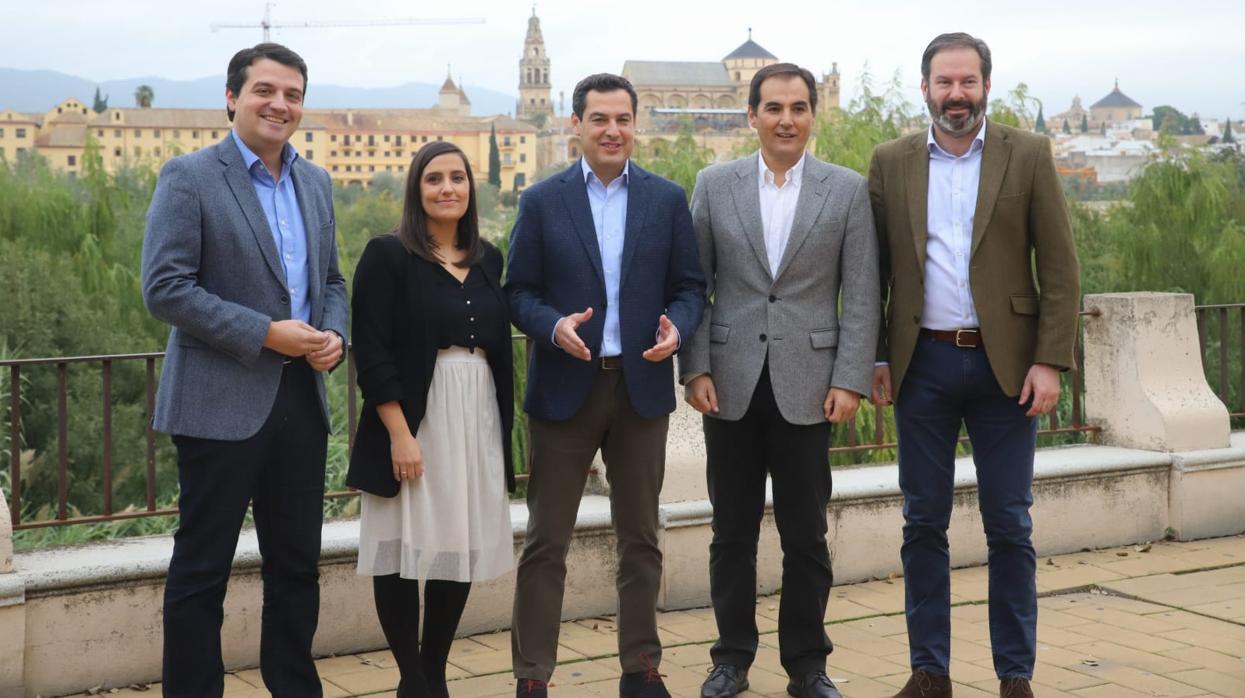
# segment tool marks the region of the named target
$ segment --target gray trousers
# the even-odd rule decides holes
[[[617,542],[617,572],[619,657],[623,672],[641,672],[660,663],[661,646],[656,625],[656,606],[662,571],[662,555],[658,540],[658,502],[663,480],[668,416],[646,420],[633,411],[621,370],[600,370],[584,407],[570,419],[554,422],[530,419],[532,462],[527,497],[529,515],[526,540],[518,567],[512,627],[513,664],[515,677],[548,681],[555,668],[566,572],[566,559],[579,504],[594,455],[601,450],[609,485],[613,525]]]

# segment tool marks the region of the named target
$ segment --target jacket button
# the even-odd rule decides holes
[[[771,304],[775,302],[779,299],[774,295],[772,294],[768,296],[768,300]]]
[[[280,299],[281,303],[284,304],[288,304],[289,302],[289,297],[285,295],[282,295]]]
[[[763,333],[761,334],[760,334],[759,338],[761,342],[765,342],[767,339],[767,335]]]

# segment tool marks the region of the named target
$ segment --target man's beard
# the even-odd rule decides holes
[[[982,101],[975,103],[966,100],[948,101],[943,103],[941,109],[933,102],[932,98],[926,97],[927,107],[935,125],[944,132],[953,137],[961,137],[973,132],[978,128],[986,112],[988,95],[983,95]],[[963,117],[951,117],[947,115],[947,109],[964,108],[968,111]]]

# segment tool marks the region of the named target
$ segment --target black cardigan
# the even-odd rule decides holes
[[[401,485],[393,476],[389,435],[375,408],[379,404],[399,400],[411,432],[416,435],[425,413],[427,395],[438,350],[425,307],[437,265],[408,252],[395,235],[387,234],[370,239],[357,265],[353,281],[351,334],[356,360],[358,382],[364,400],[347,475],[347,485],[379,496],[392,497],[398,493]],[[504,338],[494,346],[484,346],[493,377],[502,421],[502,445],[507,489],[515,491],[510,439],[513,422],[513,376],[510,326],[505,312],[494,335]],[[484,257],[478,264],[502,308],[509,308],[501,287],[502,257],[496,248],[486,242]]]

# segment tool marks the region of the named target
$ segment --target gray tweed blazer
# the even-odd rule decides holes
[[[721,420],[739,420],[746,412],[766,358],[777,403],[784,419],[796,425],[824,422],[823,403],[831,386],[869,395],[880,317],[876,239],[866,179],[853,171],[806,156],[792,230],[776,275],[770,275],[760,209],[757,154],[710,167],[699,173],[692,200],[692,213],[709,299],[702,324],[680,353],[680,381],[685,383],[697,375],[711,373],[717,393]]]

